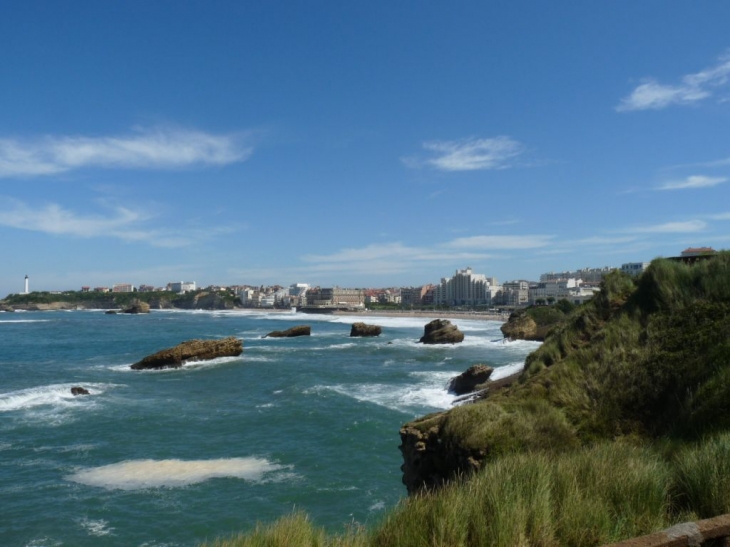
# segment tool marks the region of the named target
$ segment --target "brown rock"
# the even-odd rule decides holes
[[[459,330],[457,326],[453,325],[448,320],[436,319],[424,326],[424,336],[420,338],[419,342],[426,344],[453,344],[462,342],[464,339],[464,334]]]
[[[88,390],[82,387],[81,387],[76,386],[71,388],[71,392],[74,396],[83,395],[89,395],[90,393]]]
[[[214,340],[203,340],[195,339],[184,342],[174,347],[163,350],[151,355],[132,365],[131,368],[135,370],[170,368],[177,368],[188,362],[214,359],[220,357],[241,355],[243,348],[243,344],[238,338],[230,337],[224,339]]]
[[[487,382],[494,368],[481,364],[476,364],[451,380],[449,384],[448,390],[457,395],[461,395],[475,391],[478,386]]]
[[[382,327],[375,325],[369,325],[362,322],[357,322],[352,324],[350,335],[350,337],[375,337],[380,335],[382,331]]]
[[[123,310],[123,313],[131,314],[148,313],[150,312],[150,307],[148,303],[137,300],[133,300],[130,305],[130,307]]]
[[[311,332],[311,327],[308,325],[301,325],[290,328],[284,331],[274,331],[263,337],[272,337],[276,338],[285,337],[310,336]]]

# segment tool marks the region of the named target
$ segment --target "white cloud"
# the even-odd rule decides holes
[[[522,249],[529,249],[547,246],[555,236],[545,235],[535,235],[517,236],[513,235],[501,236],[486,236],[482,235],[462,238],[458,238],[446,244],[445,247],[456,248],[463,248],[499,250]]]
[[[20,201],[12,199],[3,199],[0,203],[0,226],[45,233],[55,235],[73,236],[82,238],[109,237],[129,242],[141,242],[157,247],[183,247],[226,233],[234,231],[234,227],[224,227],[208,226],[204,229],[191,229],[179,226],[174,229],[149,227],[147,221],[153,219],[152,215],[119,206],[109,207],[108,214],[79,214],[54,203],[34,208]]]
[[[450,141],[431,141],[423,143],[423,148],[436,154],[433,158],[422,160],[415,158],[403,158],[404,163],[411,167],[426,165],[444,171],[463,171],[504,169],[511,166],[509,160],[523,153],[524,147],[517,141],[505,136],[481,139],[473,138]]]
[[[671,222],[653,225],[643,226],[628,228],[622,231],[636,233],[692,233],[702,231],[707,227],[707,223],[701,220],[690,220],[692,221]]]
[[[656,190],[667,190],[686,189],[711,187],[716,186],[729,180],[725,177],[710,177],[699,175],[692,175],[683,180],[673,181],[667,182],[657,187]]]
[[[684,105],[696,103],[713,95],[712,88],[720,87],[726,85],[730,78],[730,54],[724,54],[717,65],[694,74],[685,75],[679,84],[675,85],[660,84],[655,79],[648,79],[643,83],[635,88],[630,95],[622,99],[616,110],[620,112],[651,109],[658,110],[675,104]]]
[[[79,136],[49,136],[33,140],[0,139],[0,177],[31,176],[50,175],[87,167],[138,169],[177,169],[198,165],[224,165],[245,160],[252,154],[252,148],[244,144],[241,135],[219,135],[193,130],[161,128],[149,129],[140,128],[126,136],[89,137]]]

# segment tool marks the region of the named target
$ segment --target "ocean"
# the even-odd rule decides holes
[[[147,315],[107,315],[99,311],[68,311],[0,313],[0,545],[8,547],[97,546],[182,547],[249,529],[258,521],[271,521],[296,509],[305,510],[316,524],[337,532],[350,523],[374,524],[406,494],[400,474],[399,427],[413,418],[451,407],[455,398],[446,391],[448,380],[477,362],[496,367],[495,376],[518,370],[537,342],[504,342],[497,321],[451,319],[466,334],[464,343],[452,346],[425,346],[417,343],[429,318],[318,316],[293,313],[277,314],[246,311],[154,311]],[[128,366],[147,355],[191,338],[218,338],[234,335],[244,340],[244,354],[160,371],[132,371]],[[379,338],[349,338],[350,324],[356,320],[384,327]],[[311,324],[312,337],[265,339],[261,336],[299,324]],[[86,387],[91,395],[73,397],[72,386]]]

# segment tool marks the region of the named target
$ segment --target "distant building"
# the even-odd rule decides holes
[[[632,276],[637,276],[642,274],[646,270],[649,265],[649,262],[634,262],[630,263],[625,263],[621,265],[621,271]]]
[[[153,292],[155,291],[155,287],[150,285],[143,284],[138,287],[138,292]]]
[[[123,284],[114,284],[112,288],[112,292],[117,293],[127,293],[134,292],[135,288],[132,284],[121,283]]]
[[[196,290],[196,281],[188,282],[181,281],[179,282],[171,282],[167,284],[168,289],[172,292],[180,293],[191,292]]]
[[[434,303],[452,306],[468,306],[491,305],[492,299],[501,289],[496,279],[482,274],[474,274],[470,266],[465,269],[456,271],[454,276],[449,278],[442,278],[441,284],[436,287],[434,295]]]
[[[322,288],[318,287],[309,289],[306,294],[306,306],[321,307],[338,307],[359,308],[364,307],[365,299],[365,291],[361,289],[346,289],[335,286],[331,288]]]
[[[611,267],[604,267],[602,268],[585,268],[574,271],[552,272],[541,274],[540,278],[540,282],[554,281],[564,279],[580,279],[585,283],[600,283],[605,275],[616,269]]]
[[[93,289],[95,293],[96,292],[106,293],[110,292],[110,289],[107,287],[96,287]]]
[[[681,252],[681,257],[695,257],[700,256],[713,255],[717,253],[713,248],[709,247],[704,247],[692,248],[690,247]]]
[[[524,280],[519,280],[502,283],[502,289],[495,300],[495,304],[506,306],[515,307],[526,306],[529,301],[529,283]]]
[[[81,292],[90,292],[90,287],[88,286],[82,286],[81,288]]]

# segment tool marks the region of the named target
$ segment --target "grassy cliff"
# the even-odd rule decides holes
[[[570,314],[548,334],[544,344],[528,358],[521,380],[479,402],[425,417],[405,425],[401,432],[410,496],[372,530],[350,528],[340,535],[330,535],[312,525],[302,514],[295,514],[233,540],[222,541],[214,545],[376,545],[380,546],[453,545],[598,545],[654,531],[678,522],[730,512],[730,286],[730,253],[721,253],[713,259],[691,265],[657,259],[638,281],[617,273],[607,276],[600,294]]]

